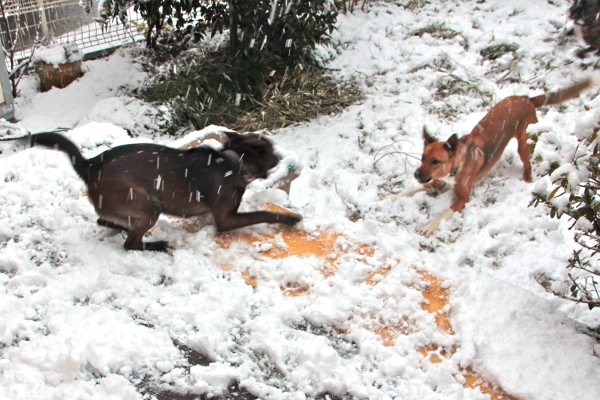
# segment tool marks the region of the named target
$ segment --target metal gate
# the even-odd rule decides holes
[[[143,39],[144,31],[143,20],[130,10],[126,26],[117,21],[109,20],[104,23],[99,23],[94,19],[99,17],[97,8],[98,0],[94,1],[88,14],[77,0],[0,0],[0,32],[4,46],[7,51],[13,50],[16,60],[27,58],[31,53],[33,44],[43,38],[60,42],[73,42],[86,54],[113,48],[126,43]]]

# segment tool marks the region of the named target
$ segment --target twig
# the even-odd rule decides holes
[[[487,193],[492,191],[497,190],[497,187],[489,188],[491,186],[493,186],[500,183],[504,182],[510,178],[504,178],[502,179],[501,179],[494,181],[489,184],[488,183],[488,189],[483,193]]]
[[[334,186],[336,193],[342,202],[346,207],[349,211],[354,211],[344,200],[340,194],[339,194],[337,185],[337,181],[334,181]]]

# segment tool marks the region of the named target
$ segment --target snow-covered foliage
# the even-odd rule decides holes
[[[567,280],[553,281],[542,274],[538,280],[554,294],[586,304],[591,308],[600,306],[600,218],[598,214],[600,210],[600,200],[597,193],[600,188],[600,173],[598,133],[599,129],[597,125],[600,120],[600,114],[595,106],[591,106],[594,111],[589,113],[579,120],[576,129],[578,144],[576,148],[568,153],[561,159],[543,163],[546,170],[540,169],[540,173],[549,176],[554,186],[549,187],[544,183],[539,184],[534,192],[534,204],[543,204],[549,208],[551,217],[566,218],[570,223],[576,240],[580,247],[573,250],[573,256],[569,259]]]

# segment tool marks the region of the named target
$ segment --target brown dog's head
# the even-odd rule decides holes
[[[274,153],[273,143],[261,135],[252,133],[246,134],[240,134],[232,132],[226,132],[229,140],[224,144],[224,148],[232,150],[237,153],[247,169],[254,178],[266,178],[268,170],[273,169],[279,162],[281,158]]]
[[[433,180],[441,179],[449,175],[454,168],[454,158],[458,142],[458,138],[456,134],[452,135],[446,142],[441,142],[433,138],[424,128],[423,133],[424,143],[425,147],[423,152],[421,165],[415,173],[415,177],[421,184],[425,184]]]

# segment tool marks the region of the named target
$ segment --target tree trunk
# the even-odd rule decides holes
[[[236,0],[228,0],[230,11],[230,22],[229,26],[230,32],[230,44],[229,42],[230,50],[230,54],[233,58],[236,55],[239,47],[238,33],[237,32],[239,15],[238,17],[238,9],[236,4]]]

